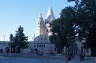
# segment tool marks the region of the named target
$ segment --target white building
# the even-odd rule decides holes
[[[53,20],[54,22],[55,18],[53,12],[51,5],[48,10],[48,11],[45,21],[43,18],[41,13],[36,24],[36,34],[34,38],[34,43],[33,41],[34,45],[35,46],[37,46],[33,48],[36,48],[41,51],[46,52],[46,53],[54,51],[55,47],[55,46],[53,43],[52,45],[49,39],[49,36],[52,35],[50,24],[50,22],[51,24]]]
[[[38,17],[37,23],[36,23],[36,32],[34,37],[34,40],[33,41],[30,41],[28,45],[30,46],[27,49],[25,49],[25,52],[29,52],[30,50],[32,50],[32,49],[36,49],[44,53],[50,53],[50,52],[53,52],[55,50],[55,45],[54,44],[51,44],[50,40],[49,40],[49,36],[52,35],[52,33],[50,29],[52,28],[50,27],[50,23],[52,23],[53,20],[55,20],[55,17],[54,17],[53,11],[51,5],[48,10],[48,13],[47,13],[46,19],[43,19],[42,14],[40,14],[40,16]],[[6,47],[8,47],[10,42],[5,41],[5,42],[0,42],[0,47],[1,49],[3,48],[4,50]],[[27,50],[27,51],[26,51]]]
[[[9,47],[9,43],[11,42],[7,41],[0,41],[0,53],[2,48],[2,52],[5,53],[6,51],[6,47]]]

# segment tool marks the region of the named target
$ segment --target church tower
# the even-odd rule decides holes
[[[51,22],[55,20],[55,19],[52,7],[50,5],[48,11],[45,21],[46,23],[46,29],[47,27],[46,31],[48,34],[48,36],[52,35],[51,29],[52,27],[51,28],[50,23],[53,23]]]
[[[35,45],[34,43],[35,47],[36,45],[35,49],[36,48],[40,51],[46,52],[47,53],[51,51],[54,51],[55,47],[55,46],[53,43],[52,45],[49,39],[50,35],[52,35],[52,33],[50,29],[51,29],[50,24],[53,20],[55,20],[52,8],[50,5],[47,15],[47,16],[45,20],[44,21],[41,13],[36,24],[36,32],[34,40]]]
[[[48,11],[46,18],[46,23],[51,23],[54,19],[55,21],[55,19],[52,7],[50,5]]]
[[[41,13],[36,24],[36,36],[41,36],[39,35],[45,34],[45,26],[42,15]]]
[[[34,40],[42,42],[50,42],[49,38],[52,34],[51,28],[53,27],[50,26],[50,22],[51,24],[53,20],[54,22],[55,19],[53,11],[51,6],[50,5],[48,11],[45,21],[44,21],[41,13],[36,24],[36,30],[35,39]]]

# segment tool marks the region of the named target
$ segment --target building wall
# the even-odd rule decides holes
[[[6,51],[6,47],[9,47],[9,41],[0,41],[0,49],[3,49],[3,53],[7,52]]]
[[[29,48],[32,49],[37,49],[42,52],[45,53],[51,53],[49,52],[54,51],[55,47],[54,44],[48,43],[42,43],[34,41],[33,42],[29,42]]]
[[[30,41],[28,45],[28,49],[27,47],[25,51],[22,52],[30,53],[29,52],[33,50],[31,49],[37,49],[42,52],[45,53],[51,53],[49,52],[54,51],[54,46],[55,48],[54,44],[48,43],[41,43],[37,41]],[[0,42],[0,49],[4,49],[3,50],[4,53],[6,51],[6,47],[9,47],[9,43],[11,42],[7,41],[3,41],[5,42],[1,41]]]

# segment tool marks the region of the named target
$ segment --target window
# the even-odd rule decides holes
[[[36,47],[36,45],[33,46]]]

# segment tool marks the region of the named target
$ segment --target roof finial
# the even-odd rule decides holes
[[[40,13],[39,18],[42,18],[42,13]]]

